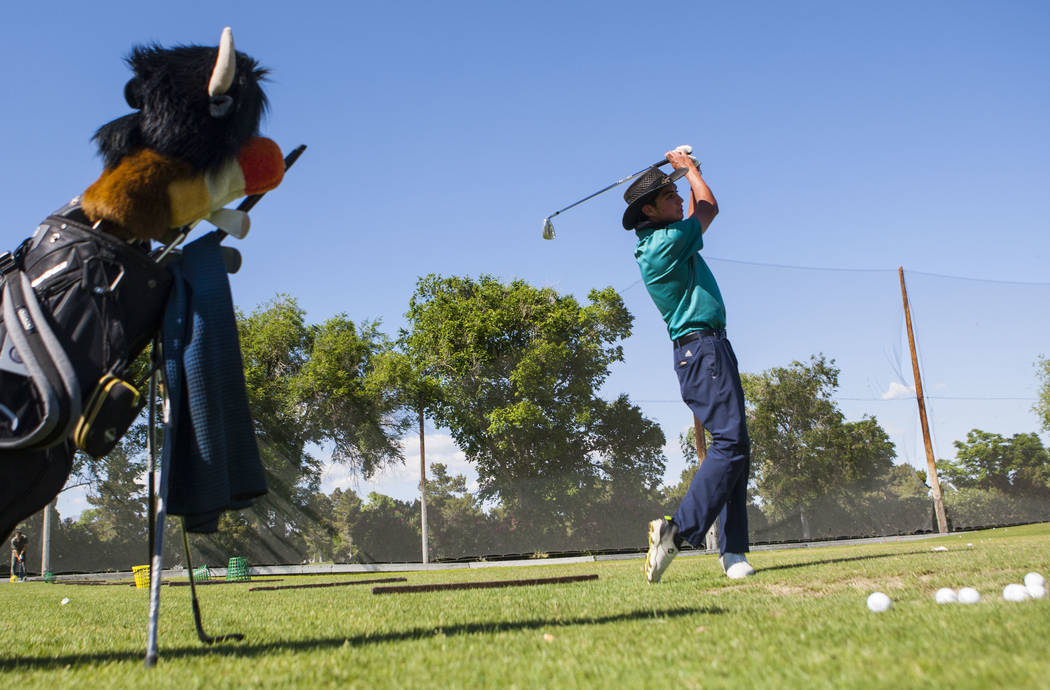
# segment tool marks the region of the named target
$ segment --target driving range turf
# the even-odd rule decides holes
[[[951,535],[927,540],[753,552],[756,576],[739,582],[724,578],[713,555],[677,558],[658,586],[644,583],[641,559],[523,567],[399,573],[415,585],[598,574],[598,580],[535,586],[372,595],[371,585],[248,592],[251,582],[204,588],[199,593],[205,631],[212,635],[243,632],[245,641],[208,647],[196,640],[188,587],[163,588],[158,666],[144,669],[148,591],[125,587],[79,587],[38,582],[0,584],[0,678],[8,687],[203,688],[254,687],[581,687],[708,688],[1047,687],[1050,682],[1050,599],[1013,603],[1002,600],[1002,588],[1034,570],[1050,577],[1050,523]],[[939,587],[976,586],[983,600],[975,605],[937,605],[932,596]],[[374,579],[374,573],[283,578],[286,585]],[[868,611],[864,600],[875,590],[891,596],[893,607],[881,615]]]

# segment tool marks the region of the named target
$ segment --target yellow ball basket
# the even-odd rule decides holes
[[[140,565],[138,566],[133,566],[132,570],[134,578],[135,586],[138,589],[149,589],[150,585],[150,565]]]

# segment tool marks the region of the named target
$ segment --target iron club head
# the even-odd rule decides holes
[[[552,223],[549,217],[544,219],[543,224],[543,231],[542,235],[544,239],[548,240],[552,240],[556,237],[554,228]]]

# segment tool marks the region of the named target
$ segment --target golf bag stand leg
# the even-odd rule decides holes
[[[154,506],[151,540],[152,549],[150,567],[150,600],[145,665],[152,668],[158,660],[158,630],[161,582],[163,567],[164,526],[166,521],[169,468],[162,453],[157,493],[152,502]],[[148,429],[150,473],[156,468],[155,430],[155,418],[154,413],[157,371],[151,375],[150,386],[149,413],[150,425]],[[163,418],[165,422],[169,419],[166,401],[163,406]],[[152,474],[149,485],[153,486]]]

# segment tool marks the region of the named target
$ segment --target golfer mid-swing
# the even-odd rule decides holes
[[[717,202],[690,156],[677,150],[666,153],[667,160],[676,170],[670,177],[655,166],[633,183],[623,195],[628,205],[623,217],[623,228],[637,232],[635,255],[646,287],[665,321],[673,344],[674,362],[683,398],[695,417],[712,436],[711,445],[675,515],[651,521],[649,528],[649,548],[644,568],[648,582],[657,583],[684,541],[699,547],[715,518],[719,520],[720,563],[729,578],[743,578],[755,572],[744,556],[749,549],[746,491],[750,466],[750,443],[746,426],[744,397],[735,355],[725,332],[725,307],[715,279],[699,253],[703,245],[702,236],[718,213]],[[691,187],[688,217],[683,217],[683,201],[674,182],[684,175]]]

